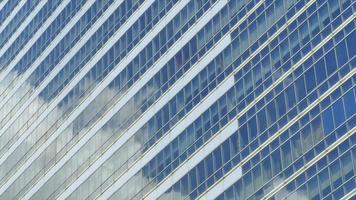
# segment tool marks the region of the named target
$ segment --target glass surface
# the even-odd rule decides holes
[[[31,1],[5,0],[0,2],[0,199],[146,199],[199,199],[206,195],[219,199],[340,199],[356,188],[355,175],[356,157],[354,128],[356,120],[355,56],[356,24],[354,17],[356,2],[349,0],[268,0],[264,1],[254,0],[159,0]]]

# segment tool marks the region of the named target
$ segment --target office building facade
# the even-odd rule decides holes
[[[356,196],[356,83],[356,2],[351,0],[43,0],[1,0],[0,5],[0,199],[175,199],[350,199]]]

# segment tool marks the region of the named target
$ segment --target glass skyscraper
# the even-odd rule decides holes
[[[170,200],[193,199],[250,199],[288,199],[293,200],[356,199],[356,1],[352,0],[0,0],[0,200],[25,199],[39,200],[46,199],[166,199]]]

